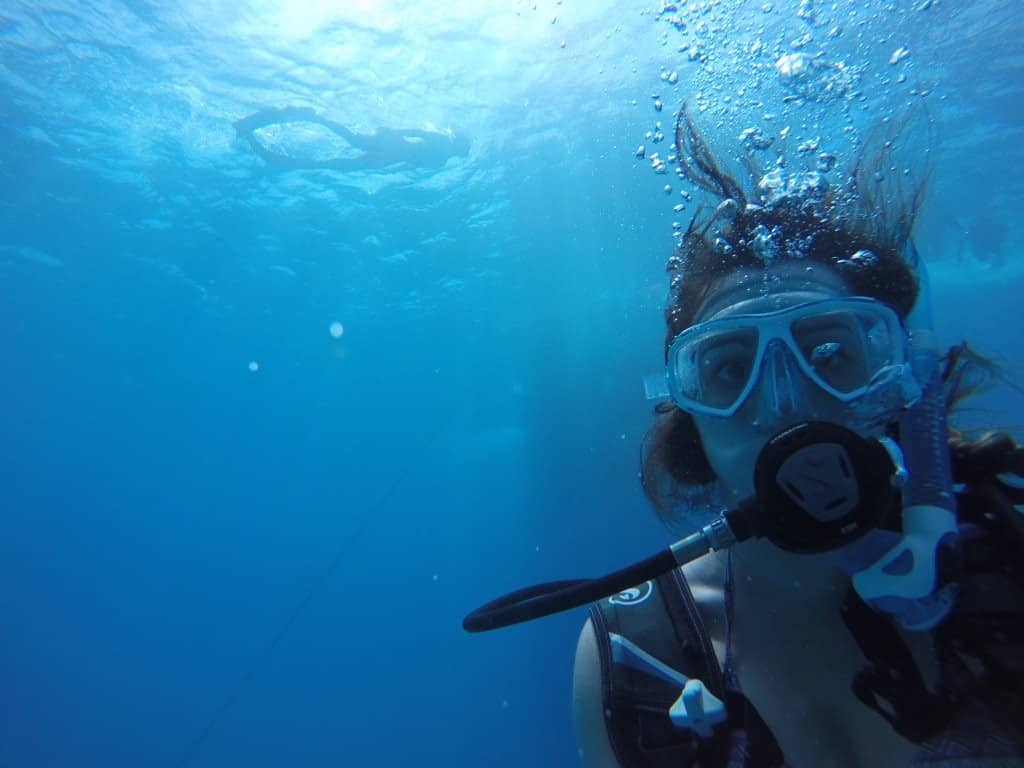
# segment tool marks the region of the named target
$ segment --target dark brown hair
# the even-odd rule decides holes
[[[835,268],[852,294],[879,299],[905,318],[913,308],[919,292],[916,257],[910,237],[927,179],[906,187],[904,174],[892,166],[892,149],[908,121],[890,126],[862,148],[855,167],[842,185],[828,186],[820,174],[805,173],[799,194],[779,194],[779,185],[792,192],[793,179],[786,180],[776,171],[774,189],[747,155],[743,160],[754,188],[753,195],[721,168],[684,104],[678,115],[675,134],[679,173],[720,201],[716,208],[699,207],[667,264],[671,284],[664,314],[666,324],[665,353],[674,338],[691,324],[717,279],[741,268],[765,268],[776,260],[801,259]],[[667,523],[674,504],[709,492],[715,478],[691,416],[667,401],[655,407],[655,418],[642,443],[641,478],[645,492]]]

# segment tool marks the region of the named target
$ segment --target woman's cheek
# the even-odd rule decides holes
[[[715,473],[733,501],[737,502],[753,493],[753,479],[754,467],[759,453],[765,441],[754,429],[746,425],[737,417],[725,419],[695,415],[695,420],[706,455]]]

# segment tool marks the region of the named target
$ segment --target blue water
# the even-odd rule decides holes
[[[738,147],[736,126],[790,124],[804,138],[866,129],[915,100],[926,101],[937,136],[914,151],[935,161],[917,242],[932,266],[936,325],[946,341],[967,337],[1024,381],[1019,341],[1024,235],[1020,226],[1024,26],[1014,2],[842,3],[802,19],[798,2],[681,4],[685,30],[651,7],[589,1],[454,4],[270,2],[5,3],[0,11],[0,616],[0,766],[567,766],[577,760],[570,705],[572,657],[582,611],[480,637],[462,633],[462,615],[485,600],[526,583],[605,572],[666,542],[636,482],[638,442],[650,418],[640,381],[660,365],[665,262],[670,246],[681,185],[633,156],[685,97],[704,103],[707,131]],[[362,172],[275,168],[234,132],[233,123],[261,109],[305,106],[352,130],[423,129],[468,137],[470,151],[433,166]],[[838,100],[792,105],[772,65],[780,51],[815,50],[860,69],[854,88]],[[1006,387],[979,402],[972,424],[1024,425],[1022,396]],[[308,129],[286,151],[312,153]],[[888,64],[898,46],[910,56]]]

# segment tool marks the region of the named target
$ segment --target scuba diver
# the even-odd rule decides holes
[[[462,623],[468,631],[485,631],[591,602],[576,650],[572,707],[585,768],[952,766],[1024,766],[1024,519],[1014,505],[1024,503],[1024,450],[1005,434],[993,433],[971,440],[947,427],[946,412],[979,387],[992,366],[962,343],[941,355],[931,331],[926,276],[910,237],[922,190],[876,204],[874,173],[886,157],[861,155],[851,189],[832,190],[815,175],[784,178],[779,168],[761,178],[753,194],[724,172],[684,106],[676,121],[676,145],[681,172],[722,203],[697,212],[667,265],[671,278],[666,314],[664,394],[642,446],[641,477],[646,494],[670,530],[684,537],[663,552],[600,579],[553,582],[520,590],[475,610]]]
[[[446,133],[413,129],[399,129],[379,128],[372,134],[356,133],[341,124],[321,116],[312,109],[303,107],[288,107],[277,109],[265,109],[235,122],[236,138],[245,138],[254,152],[270,165],[284,169],[312,169],[376,171],[389,169],[412,168],[425,170],[442,168],[451,157],[467,156],[470,147],[468,139],[450,132]],[[274,149],[260,139],[256,132],[262,128],[292,122],[312,123],[326,128],[347,144],[354,154],[324,159],[296,157]]]

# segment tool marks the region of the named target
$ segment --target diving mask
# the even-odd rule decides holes
[[[780,344],[787,348],[807,379],[841,402],[848,403],[860,399],[896,378],[892,375],[907,368],[907,334],[896,312],[875,299],[860,297],[822,299],[763,314],[745,314],[712,319],[684,330],[673,341],[668,352],[666,376],[669,393],[679,409],[692,413],[728,417],[736,413],[757,385],[762,369],[774,360]]]

